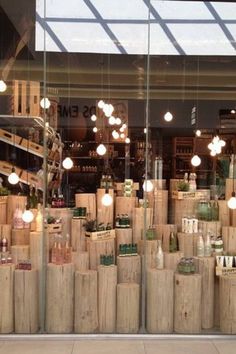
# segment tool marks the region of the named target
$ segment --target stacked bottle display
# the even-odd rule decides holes
[[[68,234],[66,235],[65,240],[60,234],[56,234],[54,237],[53,244],[49,257],[49,262],[50,262],[57,265],[61,265],[67,263],[71,263],[72,259],[72,249],[70,245],[70,238]]]

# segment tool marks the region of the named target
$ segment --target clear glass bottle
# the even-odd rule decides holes
[[[204,252],[205,250],[203,237],[201,233],[200,234],[197,241],[197,256],[200,257],[204,257]]]
[[[197,188],[196,181],[196,174],[194,173],[190,173],[189,180],[189,191],[194,192],[195,192]]]
[[[67,263],[71,263],[72,261],[72,249],[70,245],[70,237],[68,233],[66,236],[65,244],[64,255],[64,262]]]
[[[212,255],[211,237],[210,233],[208,231],[206,238],[204,246],[204,256],[209,257]]]
[[[163,269],[164,267],[164,256],[162,248],[161,242],[159,239],[158,243],[158,247],[156,259],[156,269]]]
[[[173,227],[171,227],[170,235],[169,240],[169,252],[172,253],[177,251],[178,249],[177,235],[176,234]]]

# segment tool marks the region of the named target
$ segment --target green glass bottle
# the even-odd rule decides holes
[[[169,243],[169,252],[172,253],[176,252],[178,251],[178,247],[177,236],[175,232],[173,231],[175,230],[171,230],[170,234]]]

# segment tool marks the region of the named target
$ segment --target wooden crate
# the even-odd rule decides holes
[[[86,232],[85,235],[87,237],[91,240],[93,241],[98,240],[103,240],[114,239],[116,234],[115,229],[111,229],[113,230],[108,230],[93,232]]]
[[[15,80],[12,83],[12,94],[9,101],[9,114],[16,116],[25,116],[29,115],[38,117],[40,113],[40,83],[35,81]]]

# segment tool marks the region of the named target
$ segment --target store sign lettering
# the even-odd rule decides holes
[[[58,114],[60,117],[67,118],[77,118],[79,115],[80,111],[80,107],[77,105],[73,105],[69,106],[65,105],[58,105]],[[93,106],[84,105],[82,109],[82,113],[84,118],[89,118],[92,116],[90,115],[96,114],[96,108],[97,107]]]

